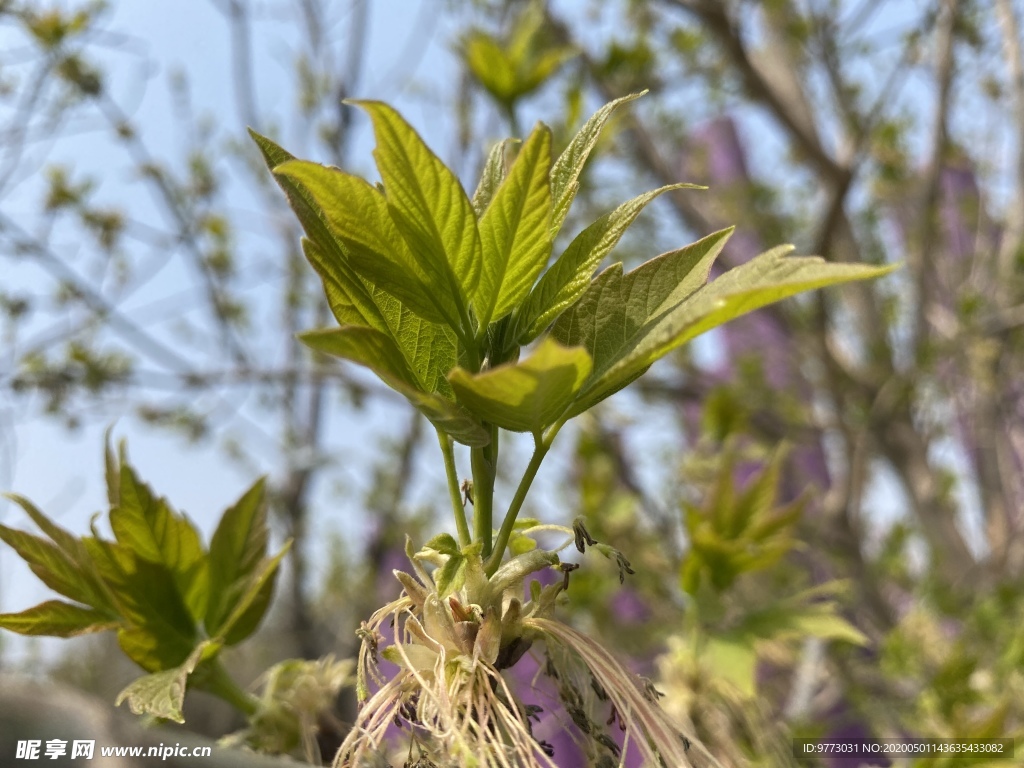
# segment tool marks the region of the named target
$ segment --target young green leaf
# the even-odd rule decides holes
[[[114,609],[108,590],[104,587],[90,554],[81,540],[51,521],[27,499],[16,494],[5,495],[19,505],[51,540],[53,544],[43,539],[0,525],[0,538],[13,547],[42,581],[56,591],[69,598],[114,615]]]
[[[306,191],[321,212],[331,235],[343,255],[335,281],[346,280],[346,285],[359,285],[343,274],[345,265],[372,284],[386,290],[419,315],[434,322],[445,322],[457,328],[460,321],[460,295],[449,278],[446,264],[442,269],[418,252],[412,251],[393,220],[388,201],[381,192],[364,180],[337,169],[305,161],[293,160],[274,168],[275,176],[289,180]],[[317,245],[323,244],[314,236]]]
[[[260,479],[231,507],[223,515],[211,540],[209,554],[209,599],[204,624],[211,636],[218,633],[246,588],[251,577],[266,556],[269,536],[266,517],[265,480]]]
[[[371,296],[370,289],[345,260],[330,257],[325,249],[308,238],[304,237],[301,242],[304,255],[320,276],[328,302],[333,314],[340,324],[366,326],[383,331],[387,330],[386,324]]]
[[[457,404],[436,393],[426,391],[410,367],[408,362],[393,340],[384,334],[367,328],[346,327],[337,329],[306,332],[299,337],[310,348],[323,353],[343,358],[367,367],[375,373],[388,385],[403,395],[435,425],[459,441],[472,446],[487,445],[490,437],[479,421]]]
[[[189,520],[171,510],[164,499],[155,497],[147,486],[140,481],[130,466],[122,459],[120,471],[119,505],[110,510],[110,523],[118,542],[141,558],[164,565],[173,575],[180,592],[184,597],[194,620],[200,620],[205,610],[207,561],[198,533]]]
[[[697,290],[706,282],[712,263],[731,234],[730,228],[708,236],[695,243],[651,260],[624,275],[620,264],[613,265],[598,276],[575,305],[559,317],[551,331],[552,337],[567,346],[583,345],[593,357],[593,372],[572,409],[572,413],[580,413],[629,382],[622,378],[606,382],[603,376],[621,360],[631,355],[648,327],[667,310]]]
[[[442,554],[451,555],[461,555],[461,548],[456,540],[449,533],[442,533],[435,536],[424,545],[424,549],[431,549]]]
[[[73,600],[91,605],[97,598],[95,592],[82,580],[82,573],[78,565],[58,547],[45,539],[0,524],[0,539],[8,545],[28,564],[30,568],[42,582],[55,591]]]
[[[292,541],[288,540],[279,553],[272,558],[264,558],[246,580],[236,601],[230,607],[230,614],[217,631],[217,636],[222,639],[225,645],[236,645],[250,636],[258,627],[264,616],[272,598],[280,563],[290,548]]]
[[[508,138],[496,143],[489,152],[479,181],[471,202],[474,210],[478,218],[482,216],[489,205],[494,195],[506,177],[507,169],[505,160],[509,145],[519,143],[518,139]]]
[[[448,560],[438,570],[435,575],[436,595],[442,599],[461,588],[465,582],[467,563],[467,558],[459,552],[449,556]]]
[[[587,121],[553,165],[551,175],[551,182],[553,205],[553,212],[551,225],[553,238],[560,230],[579,187],[578,179],[589,156],[596,144],[604,126],[615,110],[620,106],[639,98],[648,92],[644,91],[622,97],[603,106]]]
[[[595,380],[587,384],[583,402],[594,403],[616,391],[656,360],[704,332],[756,309],[802,292],[856,280],[871,279],[891,272],[895,267],[844,263],[829,263],[818,257],[786,257],[793,247],[781,245],[726,273],[692,296],[684,291],[674,293],[668,302],[633,334],[628,347],[615,356],[603,359],[600,367],[595,359]]]
[[[509,313],[526,295],[549,259],[551,248],[550,224],[551,198],[549,179],[551,164],[551,133],[545,125],[539,123],[522,147],[507,177],[498,189],[479,222],[479,231],[483,249],[483,267],[473,304],[483,326]]]
[[[24,635],[70,637],[117,628],[117,622],[111,620],[110,616],[102,612],[60,601],[50,600],[20,612],[0,614],[0,628],[7,629]]]
[[[458,179],[426,145],[412,127],[391,106],[375,101],[353,102],[367,111],[372,120],[377,144],[374,154],[385,189],[391,217],[424,270],[432,275],[431,285],[446,284],[465,310],[479,283],[481,267],[481,247],[474,210]]]
[[[166,566],[143,559],[130,550],[116,543],[92,538],[85,540],[107,587],[116,600],[122,626],[117,635],[122,648],[131,659],[150,672],[160,671],[181,664],[198,641],[196,625],[175,580],[174,575]]]
[[[459,368],[452,371],[450,380],[460,403],[483,420],[508,430],[536,433],[555,422],[565,411],[591,371],[591,358],[585,349],[577,346],[568,348],[546,338],[528,359],[519,363],[503,365],[476,375]]]
[[[135,714],[167,719],[180,723],[184,722],[182,710],[188,677],[203,659],[207,658],[219,649],[216,643],[209,641],[202,641],[182,664],[174,668],[144,676],[132,682],[119,693],[115,701],[115,707],[127,701],[131,711]]]
[[[656,189],[624,203],[586,227],[570,244],[536,284],[515,317],[515,337],[519,344],[527,344],[536,338],[561,314],[574,304],[587,289],[595,271],[647,204],[664,192],[683,188],[703,189],[697,185],[675,184]]]

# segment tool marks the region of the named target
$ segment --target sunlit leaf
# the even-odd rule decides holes
[[[548,261],[551,249],[550,224],[551,196],[548,178],[551,166],[551,134],[546,126],[539,123],[522,147],[507,177],[498,189],[479,222],[479,231],[483,249],[483,265],[478,289],[474,297],[474,307],[482,325],[506,315],[525,297]]]
[[[647,90],[617,99],[601,107],[582,127],[553,165],[551,175],[551,183],[553,204],[552,227],[552,235],[557,234],[565,220],[579,187],[578,179],[589,156],[596,145],[604,126],[615,110],[620,106],[643,96]]]
[[[52,543],[38,537],[0,525],[0,538],[15,549],[28,564],[34,573],[48,586],[66,597],[93,607],[113,613],[114,608],[97,572],[89,553],[81,540],[54,523],[27,499],[16,494],[6,494],[7,498],[18,504],[50,539]]]
[[[701,187],[687,184],[677,184],[660,188],[634,198],[601,217],[583,230],[541,277],[515,316],[516,337],[519,344],[527,344],[536,338],[561,314],[574,304],[588,288],[594,272],[647,204],[664,192],[677,189]]]
[[[818,257],[786,257],[793,247],[783,246],[771,250],[727,272],[698,292],[676,291],[650,315],[648,321],[632,334],[628,347],[611,356],[595,357],[594,381],[586,386],[584,403],[593,403],[616,391],[656,360],[706,331],[759,308],[803,292],[852,281],[876,278],[889,273],[897,267],[827,262]],[[619,335],[613,332],[610,337],[612,346]],[[649,262],[634,272],[648,267]]]
[[[477,288],[481,270],[481,248],[475,212],[458,179],[426,145],[412,127],[391,106],[375,101],[353,102],[367,111],[373,123],[377,145],[374,154],[384,186],[391,217],[404,238],[423,271],[429,275],[431,286],[444,286],[464,308]]]
[[[315,203],[341,255],[324,252],[324,266],[332,268],[332,278],[338,285],[351,286],[353,291],[363,287],[347,273],[354,272],[373,285],[385,290],[423,318],[437,322],[445,322],[457,327],[460,316],[458,306],[461,299],[453,290],[447,271],[411,251],[392,218],[388,201],[382,193],[363,179],[346,173],[339,169],[305,161],[293,160],[276,167],[274,174],[302,187]],[[317,245],[322,245],[318,238],[312,238]]]
[[[528,359],[514,364],[506,364],[475,375],[457,367],[451,374],[450,379],[460,403],[483,420],[509,430],[535,433],[552,424],[562,415],[582,385],[591,370],[591,359],[587,351],[579,346],[568,348],[546,338]]]
[[[573,409],[574,413],[582,412],[631,381],[628,376],[608,378],[606,374],[624,359],[633,359],[635,348],[646,337],[649,327],[671,308],[696,291],[706,282],[712,264],[733,230],[727,229],[708,236],[693,244],[650,260],[629,273],[623,274],[621,264],[614,265],[600,274],[576,303],[559,317],[551,331],[552,336],[566,346],[582,345],[592,354],[593,371]],[[635,374],[647,366],[638,366],[627,373]]]
[[[507,175],[506,156],[509,146],[519,141],[511,138],[495,143],[488,154],[476,189],[472,199],[472,206],[478,217],[482,216]]]

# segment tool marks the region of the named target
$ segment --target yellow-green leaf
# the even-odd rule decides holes
[[[112,620],[106,613],[60,601],[49,600],[21,612],[0,614],[0,627],[23,635],[40,636],[70,637],[117,628],[117,622]]]
[[[695,243],[651,260],[624,275],[620,264],[613,265],[599,275],[572,308],[562,314],[552,328],[551,335],[565,345],[583,345],[593,357],[593,372],[572,411],[577,414],[626,385],[632,378],[624,377],[605,380],[605,375],[621,361],[631,357],[637,344],[643,340],[648,327],[670,308],[698,290],[706,281],[713,262],[733,230],[727,229],[708,236]],[[645,365],[628,371],[634,378]]]
[[[199,621],[203,615],[207,596],[206,581],[206,558],[198,532],[188,519],[172,511],[164,498],[155,497],[147,485],[141,482],[122,455],[119,476],[118,506],[110,510],[110,523],[117,541],[138,556],[151,562],[165,565],[172,574],[194,620]]]
[[[288,540],[279,553],[272,558],[264,558],[248,576],[244,582],[236,600],[231,601],[229,616],[218,629],[216,635],[227,645],[234,645],[249,637],[258,627],[264,616],[272,598],[279,566],[281,561],[290,548],[292,541]]]
[[[175,668],[147,675],[133,681],[119,693],[115,702],[115,707],[127,701],[130,709],[135,715],[148,715],[181,723],[185,722],[182,711],[188,676],[193,672],[200,662],[209,658],[219,650],[219,645],[211,641],[204,641],[196,647],[183,664]]]
[[[565,347],[550,339],[545,339],[528,359],[514,364],[508,364],[474,375],[461,368],[455,369],[449,376],[459,402],[483,420],[509,430],[535,433],[554,423],[565,411],[591,371],[591,357],[583,347]]]
[[[353,102],[367,111],[372,120],[377,144],[374,154],[383,183],[391,216],[422,270],[430,276],[430,286],[445,286],[461,307],[466,308],[479,283],[481,268],[481,247],[474,210],[458,179],[427,146],[412,127],[391,106],[375,101]]]
[[[680,296],[677,292],[633,334],[622,354],[603,359],[600,366],[595,355],[595,380],[587,385],[583,401],[590,403],[600,400],[618,389],[655,361],[704,332],[754,310],[800,293],[856,280],[872,279],[890,273],[896,267],[843,263],[829,263],[818,257],[787,257],[793,246],[782,246],[771,250],[727,272],[699,291]]]
[[[107,591],[101,581],[95,565],[82,540],[60,527],[48,518],[26,498],[16,494],[4,494],[20,506],[50,539],[52,543],[38,537],[0,525],[0,538],[13,547],[29,565],[32,570],[45,584],[66,597],[113,614],[114,608]]]
[[[506,158],[507,149],[510,144],[518,143],[517,139],[509,138],[496,143],[489,152],[476,189],[472,199],[472,206],[478,217],[482,216],[507,175]]]
[[[551,175],[551,183],[553,203],[552,236],[556,235],[564,222],[579,187],[578,179],[589,156],[596,144],[603,128],[614,111],[620,106],[643,96],[648,92],[644,91],[617,99],[601,107],[582,127],[553,165]]]
[[[592,276],[600,264],[616,245],[624,233],[647,204],[666,191],[686,188],[701,189],[698,185],[676,184],[656,189],[624,203],[586,227],[570,244],[538,281],[515,317],[515,337],[520,344],[527,344],[536,338],[560,315],[575,303],[589,287]]]
[[[356,285],[344,271],[345,265],[373,285],[385,290],[423,318],[437,322],[445,322],[457,326],[460,316],[458,308],[460,300],[445,272],[412,251],[392,219],[388,201],[382,193],[363,179],[334,168],[306,161],[292,160],[276,167],[273,174],[302,187],[321,212],[330,234],[339,246],[341,258],[335,253],[327,263],[341,274],[334,275],[335,281],[343,285]],[[323,245],[314,237],[314,242]]]
[[[714,637],[708,639],[700,658],[716,676],[728,682],[747,700],[756,697],[756,668],[757,656],[751,640],[744,638]]]
[[[498,189],[479,222],[479,230],[483,251],[483,264],[479,285],[474,298],[474,307],[482,325],[505,316],[527,295],[550,256],[551,248],[550,224],[551,198],[549,179],[551,164],[551,133],[545,125],[539,123],[522,147],[507,177]]]
[[[436,426],[458,441],[471,446],[481,446],[489,443],[489,435],[477,419],[456,403],[438,394],[426,391],[393,340],[384,334],[368,328],[346,327],[342,328],[307,332],[299,336],[303,343],[317,351],[349,360],[369,368],[388,385],[404,396]]]

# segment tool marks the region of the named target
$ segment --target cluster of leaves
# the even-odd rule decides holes
[[[550,129],[539,123],[523,143],[513,162],[507,163],[508,140],[493,147],[472,199],[455,176],[393,108],[378,102],[355,102],[371,116],[377,141],[375,157],[383,182],[377,186],[339,169],[296,159],[265,137],[253,135],[306,231],[303,250],[320,275],[340,328],[308,332],[301,337],[312,349],[363,364],[411,401],[443,435],[483,451],[474,454],[474,485],[487,513],[474,532],[485,557],[491,555],[492,539],[488,498],[497,462],[497,429],[533,433],[541,456],[560,426],[635,380],[656,360],[705,331],[752,310],[803,291],[884,274],[889,269],[787,257],[789,246],[774,249],[708,283],[711,266],[731,233],[729,228],[660,256],[625,274],[620,263],[593,275],[641,210],[660,194],[693,186],[672,184],[629,200],[582,230],[550,264],[553,247],[577,191],[583,167],[614,109],[638,97],[634,94],[609,103],[592,116],[557,159],[552,158]],[[515,501],[507,516],[489,572],[496,570],[518,511]],[[520,361],[521,348],[536,342],[532,356]],[[468,532],[460,526],[461,545],[470,544]]]
[[[573,47],[559,43],[550,30],[541,3],[531,2],[525,10],[517,16],[507,36],[503,39],[477,28],[471,29],[462,39],[461,54],[468,70],[487,92],[510,116],[514,116],[516,103],[546,83],[559,68],[578,53]]]
[[[58,526],[25,498],[11,495],[47,537],[0,526],[0,538],[15,550],[46,585],[71,601],[49,600],[19,613],[0,615],[0,627],[26,635],[68,637],[115,630],[122,651],[149,674],[128,685],[117,700],[127,700],[133,711],[182,722],[181,709],[187,683],[220,696],[249,715],[256,710],[253,701],[231,681],[217,658],[223,649],[241,643],[256,631],[269,606],[279,565],[289,545],[275,555],[269,556],[264,481],[258,481],[222,516],[207,548],[192,522],[151,491],[128,464],[123,447],[117,457],[109,447],[106,452],[106,475],[113,540],[103,538],[93,525],[91,535],[78,537]]]

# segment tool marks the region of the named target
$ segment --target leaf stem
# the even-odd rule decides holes
[[[448,488],[457,530],[461,547],[467,546],[473,541],[469,529],[462,500],[459,481],[455,461],[453,440],[438,428],[437,434],[445,464]]]
[[[488,576],[492,576],[500,566],[518,515],[522,507],[530,487],[555,437],[565,422],[564,418],[551,427],[545,435],[535,434],[535,449],[506,514],[494,545],[494,548],[485,564],[485,571]]]
[[[493,537],[493,498],[498,452],[498,428],[494,425],[486,425],[490,432],[491,440],[486,446],[472,449],[471,454],[473,481],[474,527],[475,540],[483,543],[482,556],[486,558],[491,554]]]
[[[218,659],[211,661],[206,673],[203,677],[201,687],[208,692],[225,701],[248,718],[252,717],[259,711],[261,704],[257,697],[241,688],[230,675]]]

